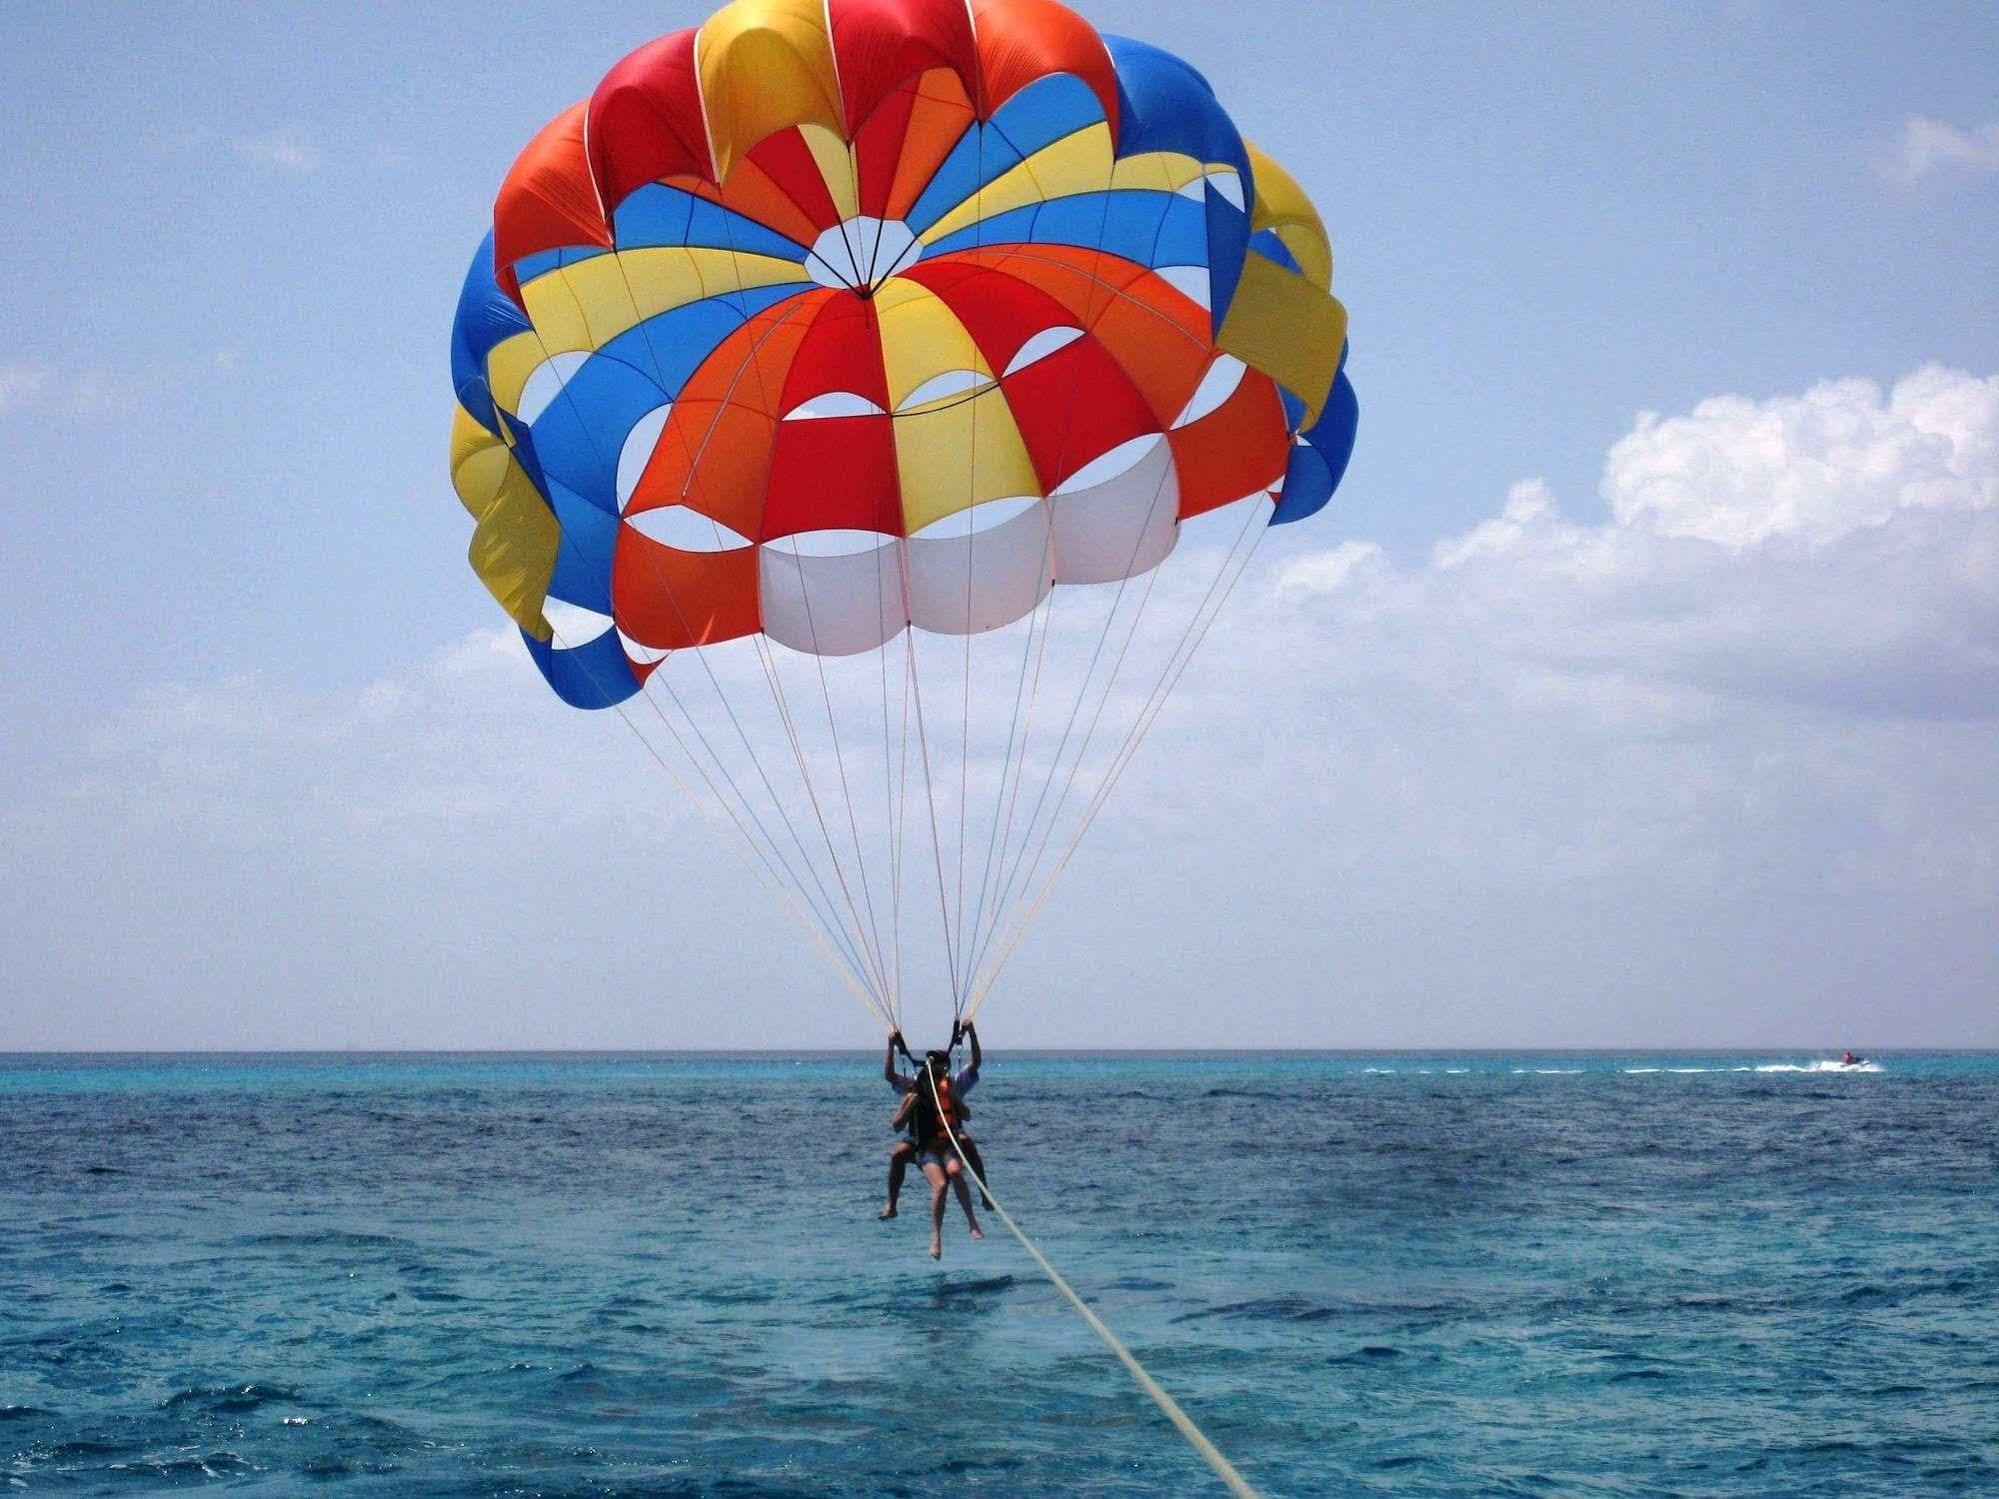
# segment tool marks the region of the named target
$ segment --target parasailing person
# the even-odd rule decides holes
[[[969,1108],[956,1093],[948,1052],[935,1049],[929,1052],[891,1122],[894,1128],[909,1126],[914,1140],[914,1158],[931,1188],[931,1258],[940,1259],[942,1252],[942,1228],[947,1192],[954,1189],[973,1239],[984,1237],[972,1205],[953,1137],[961,1138],[962,1122],[969,1117]]]
[[[916,1158],[917,1145],[907,1118],[899,1108],[897,1118],[903,1118],[903,1136],[891,1146],[886,1204],[877,1217],[883,1221],[897,1216],[900,1191],[910,1162]],[[970,1118],[969,1105],[963,1102],[965,1096],[978,1082],[983,1059],[975,1024],[962,1023],[954,1028],[953,1049],[959,1039],[970,1040],[971,1060],[951,1081],[952,1092],[961,1103],[960,1118]],[[918,1080],[897,1070],[895,1060],[898,1051],[916,1065],[899,1030],[890,1035],[884,1060],[884,1078],[901,1098],[906,1098]],[[980,1188],[981,1205],[989,1211],[992,1203],[985,1193],[986,1170],[977,1143],[961,1128],[957,1129],[958,1142]]]

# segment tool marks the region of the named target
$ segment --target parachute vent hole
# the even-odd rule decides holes
[[[554,632],[554,643],[560,648],[574,648],[594,640],[613,627],[612,618],[603,613],[551,597],[543,603],[543,616]]]
[[[749,539],[725,525],[684,505],[674,505],[627,514],[624,523],[649,539],[680,551],[709,553],[736,550],[751,545]]]
[[[875,552],[885,546],[895,544],[898,538],[888,534],[865,529],[826,529],[800,532],[765,542],[766,549],[781,555],[812,558],[864,555]]]
[[[935,540],[959,539],[994,530],[1044,502],[1034,496],[1015,496],[985,501],[936,520],[912,534],[912,539]]]
[[[1145,459],[1164,439],[1164,434],[1152,433],[1132,439],[1113,448],[1070,474],[1052,493],[1059,495],[1072,494],[1100,486],[1127,473]]]

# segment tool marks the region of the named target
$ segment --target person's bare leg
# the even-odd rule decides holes
[[[922,1164],[922,1171],[931,1188],[931,1217],[932,1235],[929,1253],[933,1259],[941,1259],[942,1244],[941,1235],[941,1226],[944,1214],[947,1189],[946,1173],[936,1162],[927,1160]]]
[[[960,1163],[955,1158],[946,1165],[950,1184],[955,1190],[958,1201],[965,1215],[972,1239],[983,1239],[982,1230],[973,1210],[967,1179],[960,1168]]]
[[[881,1220],[897,1217],[899,1195],[904,1179],[908,1164],[913,1155],[913,1147],[905,1140],[891,1147],[886,1206],[877,1217]]]
[[[960,1143],[967,1162],[980,1188],[980,1206],[988,1211],[992,1210],[993,1204],[984,1187],[986,1172],[982,1157],[976,1142],[967,1136],[960,1136]]]

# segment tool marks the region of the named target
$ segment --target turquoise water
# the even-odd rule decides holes
[[[996,1223],[981,1244],[950,1223],[941,1267],[926,1258],[919,1192],[897,1222],[876,1223],[890,1097],[874,1056],[0,1057],[0,1488],[125,1494],[209,1485],[266,1495],[1145,1495],[1210,1492],[1207,1474]],[[1272,1494],[1882,1494],[1999,1492],[1999,1056],[1892,1055],[1866,1073],[1815,1071],[1811,1055],[994,1056],[974,1104],[995,1188],[1022,1222],[1255,1484]]]

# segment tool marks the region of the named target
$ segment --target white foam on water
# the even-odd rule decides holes
[[[1620,1069],[1625,1075],[1651,1075],[1664,1073],[1682,1075],[1718,1073],[1783,1073],[1806,1074],[1841,1073],[1880,1073],[1883,1069],[1877,1062],[1865,1061],[1850,1065],[1830,1060],[1818,1060],[1808,1063],[1779,1063],[1726,1066],[1633,1066]],[[1526,1069],[1514,1069],[1517,1074]]]

